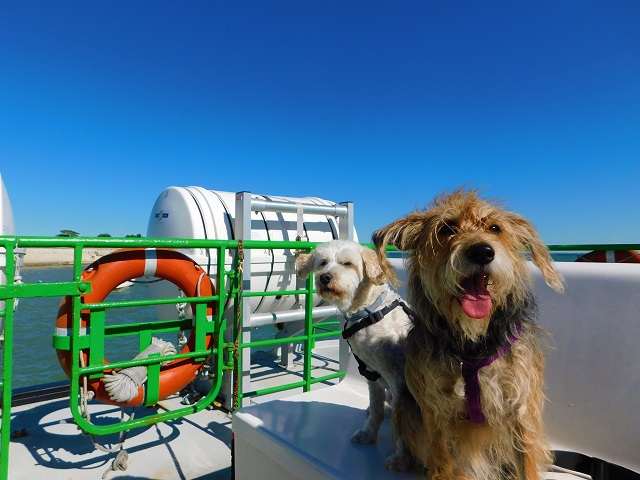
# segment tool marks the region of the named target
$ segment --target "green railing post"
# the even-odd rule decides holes
[[[306,336],[304,354],[304,372],[303,377],[305,381],[304,392],[311,390],[311,381],[312,373],[311,368],[312,364],[313,326],[313,281],[314,275],[310,274],[306,281],[305,308],[305,334]]]
[[[4,317],[4,332],[0,332],[4,334],[4,339],[2,343],[3,354],[2,385],[2,406],[0,440],[0,479],[8,479],[9,453],[11,434],[12,375],[13,367],[13,312],[15,299],[0,297],[0,299],[4,299],[5,303],[3,315]],[[7,282],[14,283],[15,271],[14,245],[9,242],[4,242],[5,258],[5,271]]]
[[[233,342],[233,368],[232,373],[233,393],[232,410],[236,410],[242,405],[243,393],[242,379],[243,365],[242,357],[243,345],[242,333],[243,317],[243,308],[244,304],[243,299],[244,273],[244,243],[240,241],[235,259],[235,275],[234,298],[234,319],[232,332]]]

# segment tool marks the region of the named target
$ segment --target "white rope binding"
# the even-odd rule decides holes
[[[20,262],[18,258],[18,255],[14,255],[14,260],[15,258],[14,265],[15,265],[14,284],[18,285],[23,284],[22,278],[20,270]],[[19,299],[15,297],[13,308],[14,312],[15,312],[17,308],[19,303]]]
[[[105,374],[104,381],[105,388],[109,396],[112,401],[124,403],[133,400],[138,394],[139,387],[144,383],[147,378],[147,368],[144,366],[137,366],[123,369],[112,374]],[[158,338],[154,337],[150,346],[138,354],[133,360],[147,358],[150,354],[159,353],[163,356],[177,354],[176,348],[170,343]],[[161,362],[163,366],[170,362]]]
[[[184,320],[186,317],[186,311],[187,303],[177,303],[175,306],[178,312],[178,320]],[[183,329],[178,332],[178,345],[181,350],[184,347],[188,341]],[[179,289],[178,299],[185,296],[183,291]]]

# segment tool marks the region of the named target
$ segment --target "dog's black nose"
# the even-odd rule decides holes
[[[466,256],[469,260],[478,265],[486,265],[490,263],[494,259],[495,255],[495,251],[489,244],[485,243],[478,243],[473,245],[466,250]]]
[[[324,285],[328,285],[331,281],[333,277],[332,274],[328,273],[322,273],[319,278],[321,283]]]

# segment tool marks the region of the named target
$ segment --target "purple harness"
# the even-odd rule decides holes
[[[500,347],[497,353],[492,356],[479,359],[480,360],[462,360],[461,364],[463,377],[465,384],[464,390],[468,414],[467,419],[476,424],[481,424],[486,422],[482,409],[480,397],[480,389],[478,373],[480,369],[489,365],[504,355],[518,339],[510,334],[509,339],[510,345]],[[521,325],[517,325],[517,329],[518,335],[521,330]]]

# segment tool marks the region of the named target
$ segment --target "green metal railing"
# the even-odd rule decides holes
[[[301,242],[196,240],[192,239],[96,238],[4,237],[0,236],[0,253],[5,253],[7,285],[0,285],[0,300],[6,303],[0,314],[4,319],[3,365],[0,387],[2,395],[2,412],[0,438],[0,480],[8,477],[8,457],[11,429],[14,306],[19,299],[38,297],[65,297],[71,302],[72,328],[69,336],[54,336],[53,345],[58,350],[69,350],[71,361],[70,384],[70,406],[74,420],[82,430],[94,435],[105,435],[172,420],[200,411],[210,405],[219,393],[224,371],[234,371],[234,406],[241,405],[242,399],[297,388],[307,391],[317,382],[324,382],[344,376],[344,371],[316,377],[312,376],[312,352],[314,341],[338,335],[329,322],[320,326],[313,324],[313,295],[312,278],[308,279],[304,288],[287,291],[263,292],[243,291],[243,250],[248,249],[294,249],[309,250],[315,247],[315,243]],[[105,301],[94,303],[82,303],[82,295],[91,293],[92,281],[82,281],[82,252],[88,248],[170,248],[178,250],[200,248],[215,252],[217,271],[210,274],[214,287],[214,295],[206,297],[180,297],[149,300]],[[105,371],[143,365],[149,370],[145,386],[148,406],[157,402],[161,362],[190,358],[200,361],[207,357],[214,358],[213,386],[207,394],[192,405],[105,425],[92,423],[84,414],[81,403],[83,378],[101,378]],[[304,295],[305,333],[293,337],[247,342],[242,342],[243,298],[273,295]],[[244,391],[242,383],[243,361],[242,350],[254,347],[276,346],[293,342],[302,342],[304,351],[302,380],[261,390]],[[192,351],[161,357],[157,355],[142,359],[104,363],[104,343],[107,338],[138,336],[141,351],[148,346],[153,335],[189,329],[193,324],[199,336]],[[23,248],[73,248],[73,280],[68,282],[48,283],[16,283],[14,279],[16,271],[14,252]],[[105,325],[106,310],[178,303],[195,304],[194,320],[176,319],[121,325]],[[81,332],[81,311],[90,311],[91,333]],[[233,319],[224,318],[225,305],[230,300],[234,301]],[[233,342],[224,342],[224,336],[228,321],[232,322]],[[212,321],[206,320],[206,305],[213,302],[215,307]],[[88,364],[80,365],[81,352],[91,351]],[[204,348],[204,334],[214,336],[210,348]],[[229,254],[234,259],[230,269],[224,262]],[[51,312],[52,327],[55,321],[55,312]]]

